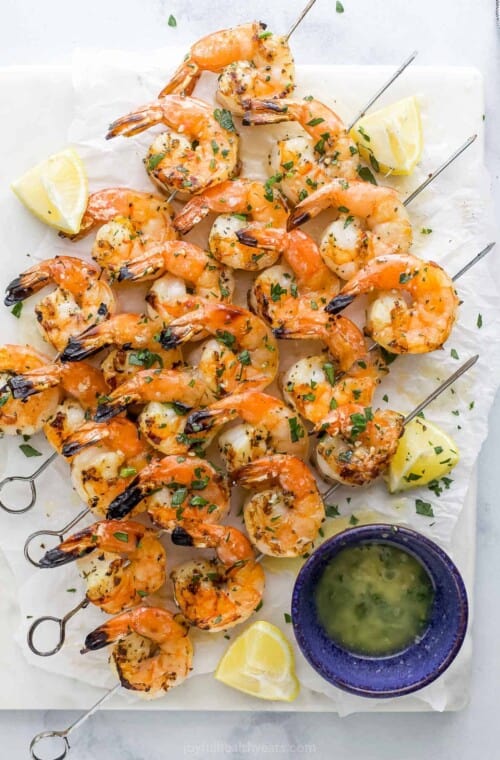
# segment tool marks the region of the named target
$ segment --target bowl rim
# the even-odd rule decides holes
[[[409,527],[388,523],[375,523],[373,524],[349,527],[327,539],[314,551],[301,568],[296,578],[292,594],[291,606],[294,634],[298,645],[304,657],[317,673],[330,684],[355,695],[374,698],[388,698],[402,696],[418,691],[431,683],[444,673],[455,658],[462,646],[467,630],[469,615],[469,606],[466,588],[460,572],[447,552],[431,539]],[[445,569],[449,578],[454,585],[459,599],[459,619],[454,638],[453,645],[444,659],[431,673],[420,679],[400,688],[379,690],[354,686],[341,678],[333,678],[321,661],[313,657],[299,622],[294,614],[304,581],[315,566],[334,549],[336,554],[342,547],[342,540],[347,533],[353,541],[351,545],[363,540],[380,540],[389,542],[397,536],[406,537],[434,553]],[[351,657],[362,660],[371,659],[388,660],[401,654],[401,652],[381,657],[365,656],[347,652]],[[409,553],[413,553],[422,564],[434,581],[432,573],[416,548],[408,547]],[[405,550],[398,541],[394,540],[394,544]],[[390,534],[381,536],[382,532]]]

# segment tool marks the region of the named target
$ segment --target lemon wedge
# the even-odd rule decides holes
[[[459,455],[457,446],[451,437],[437,426],[422,418],[416,418],[405,426],[405,430],[387,472],[386,479],[389,491],[393,493],[428,484],[432,480],[440,478],[448,474],[459,461]]]
[[[410,175],[420,159],[423,148],[423,138],[419,105],[415,96],[411,96],[361,118],[351,130],[351,137],[357,144],[361,157],[370,162],[378,172],[400,175]]]
[[[290,643],[279,628],[266,621],[257,621],[247,628],[229,647],[221,659],[215,673],[215,678],[225,684],[245,693],[262,699],[286,701],[293,701],[299,693],[299,683],[295,674],[294,654]]]
[[[82,218],[86,208],[88,196],[88,186],[85,168],[79,154],[72,148],[68,148],[48,158],[35,166],[14,182],[10,187],[25,206],[42,221],[54,228],[73,235],[79,231]]]

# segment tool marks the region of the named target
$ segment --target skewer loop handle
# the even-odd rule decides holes
[[[37,495],[35,481],[42,472],[54,461],[58,453],[54,453],[40,465],[41,466],[30,475],[26,476],[9,476],[0,481],[0,492],[7,484],[14,482],[28,482],[31,494],[30,500],[26,506],[22,507],[16,507],[5,504],[0,498],[0,508],[9,513],[10,514],[23,514],[30,510],[36,503]]]
[[[78,611],[88,606],[89,602],[86,596],[79,604],[67,613],[64,617],[60,618],[53,616],[43,616],[36,619],[30,627],[27,637],[27,642],[31,651],[38,656],[45,657],[51,656],[57,653],[61,649],[64,644],[66,636],[66,624]],[[59,638],[56,644],[52,649],[46,650],[42,650],[37,648],[34,642],[34,637],[37,630],[40,625],[47,622],[55,622],[59,631]]]
[[[32,543],[37,539],[43,536],[46,537],[57,537],[61,543],[66,533],[74,527],[89,512],[89,508],[85,508],[71,521],[61,529],[57,530],[39,530],[30,534],[26,540],[24,546],[24,555],[28,562],[37,568],[41,568],[42,566],[39,561],[34,559],[30,554]]]

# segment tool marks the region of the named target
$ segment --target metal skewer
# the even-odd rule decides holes
[[[291,27],[285,36],[285,40],[288,41],[291,36],[299,25],[303,20],[309,12],[317,0],[309,0],[309,1],[297,19]]]
[[[42,463],[34,472],[27,476],[9,476],[0,481],[0,492],[7,484],[14,482],[25,482],[29,484],[31,495],[30,501],[26,506],[19,508],[7,505],[0,498],[0,508],[11,514],[22,514],[30,510],[36,502],[37,496],[35,481],[57,457],[57,452],[55,452]]]
[[[404,425],[408,424],[449,387],[473,366],[474,366],[479,358],[478,354],[468,360],[424,399],[421,403],[406,416],[404,420]],[[323,499],[327,499],[339,488],[345,484],[337,482],[321,495]]]
[[[62,528],[58,530],[38,530],[30,534],[27,538],[24,545],[24,556],[32,565],[38,568],[43,567],[38,560],[33,559],[30,553],[31,545],[32,542],[41,537],[57,537],[61,543],[67,533],[90,512],[90,508],[88,507],[81,511],[67,524]]]
[[[474,134],[466,140],[446,161],[433,172],[403,201],[403,205],[406,207],[432,182],[449,166],[477,139],[477,134]]]
[[[31,741],[29,749],[32,760],[47,760],[36,753],[35,749],[37,745],[47,739],[61,739],[61,746],[53,760],[63,760],[70,749],[69,737],[74,730],[78,728],[93,714],[101,707],[103,703],[111,697],[122,685],[118,683],[109,690],[88,710],[69,726],[64,730],[60,731],[52,730],[43,731],[34,736]]]
[[[401,65],[390,78],[374,95],[346,128],[347,133],[354,127],[358,120],[364,116],[369,109],[381,96],[414,60],[418,54],[418,51],[414,51]]]
[[[79,603],[62,617],[48,616],[43,616],[36,619],[30,627],[27,636],[27,642],[30,649],[34,654],[43,657],[51,656],[57,653],[62,647],[65,641],[66,635],[66,625],[71,618],[79,611],[86,608],[89,604],[89,601],[85,596]],[[53,622],[57,624],[59,634],[59,638],[56,644],[52,649],[44,650],[38,649],[34,642],[34,636],[36,631],[41,624],[47,622]]]

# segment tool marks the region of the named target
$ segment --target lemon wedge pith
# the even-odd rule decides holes
[[[437,426],[421,418],[416,418],[406,426],[398,447],[388,469],[386,477],[388,488],[391,493],[425,485],[448,474],[459,461],[459,455],[457,446],[451,437]]]
[[[423,137],[419,105],[416,97],[412,96],[399,101],[375,112],[369,114],[359,119],[351,131],[351,136],[357,144],[361,157],[368,161],[383,173],[391,173],[395,175],[410,175],[420,159],[423,148]]]
[[[29,170],[11,185],[13,191],[25,206],[39,219],[50,226],[69,234],[74,234],[79,231],[82,218],[86,208],[88,197],[88,185],[86,171],[80,156],[73,148],[68,148],[46,159]]]
[[[294,654],[290,643],[279,628],[266,621],[257,621],[250,626],[230,645],[220,661],[215,674],[215,678],[225,684],[245,693],[262,699],[286,701],[293,701],[299,693],[299,683],[295,674]]]

